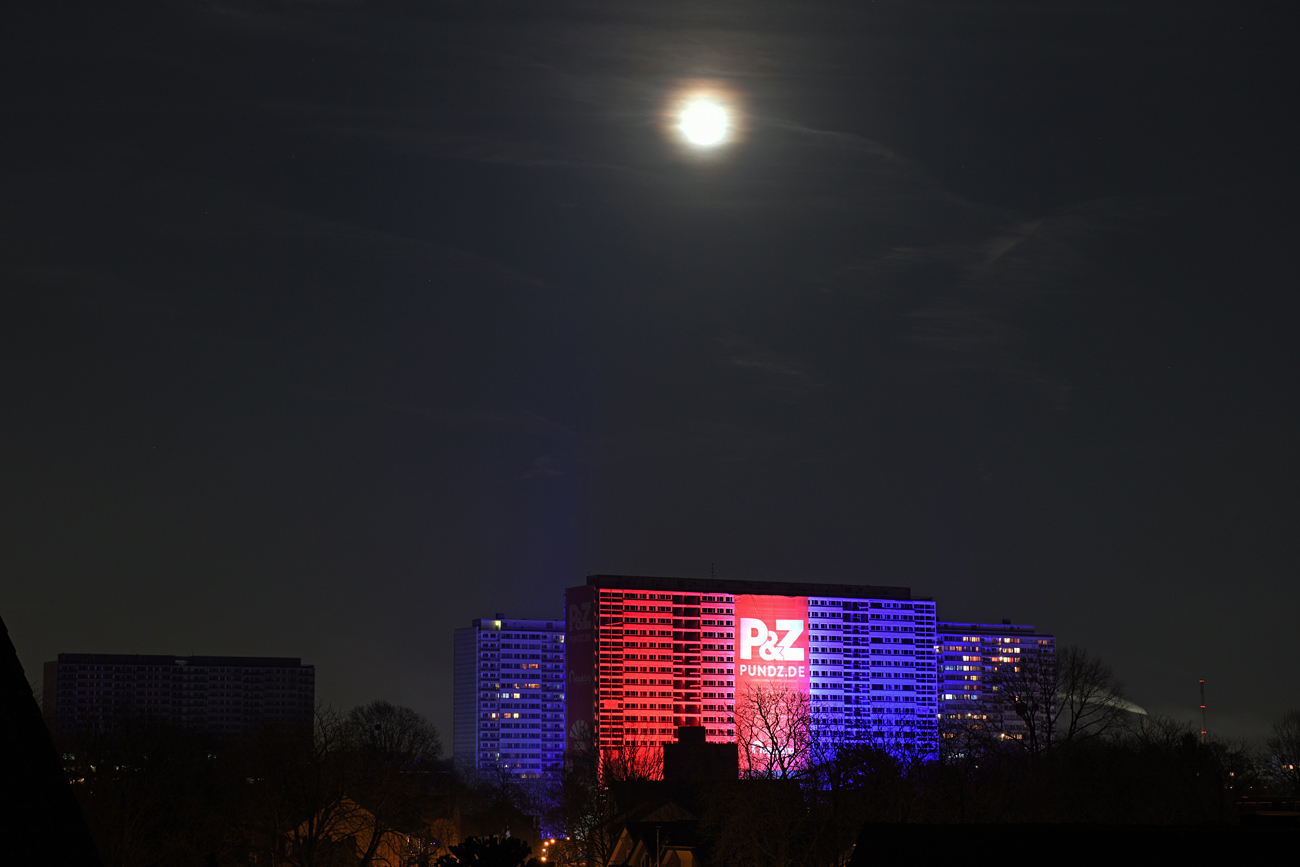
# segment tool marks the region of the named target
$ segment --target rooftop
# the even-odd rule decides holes
[[[681,593],[706,593],[747,594],[912,600],[910,587],[867,585],[739,580],[609,575],[589,575],[586,584],[598,588],[648,590]]]

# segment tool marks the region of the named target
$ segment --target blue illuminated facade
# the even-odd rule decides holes
[[[811,695],[816,727],[826,733],[842,733],[845,743],[871,743],[892,748],[914,749],[929,756],[937,746],[938,684],[936,657],[936,612],[934,600],[873,599],[811,596],[808,603],[809,643],[812,672]]]
[[[465,770],[492,771],[505,770],[512,776],[523,778],[536,777],[562,763],[564,746],[564,675],[565,641],[563,620],[523,620],[500,617],[476,620],[468,627],[456,630],[455,644],[453,756],[457,766]]]

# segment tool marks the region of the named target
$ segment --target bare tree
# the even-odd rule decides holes
[[[552,807],[547,818],[547,824],[564,829],[564,840],[551,850],[547,861],[564,867],[584,867],[591,864],[607,864],[616,842],[616,819],[614,806],[607,786],[602,779],[602,756],[596,746],[594,733],[584,726],[577,729],[566,757],[566,766],[553,781],[555,788],[551,797]]]
[[[601,749],[596,746],[594,733],[584,724],[573,729],[564,767],[547,774],[530,794],[545,827],[562,830],[562,839],[548,851],[548,863],[576,867],[580,865],[607,863],[614,849],[624,816],[611,788],[623,783],[648,780],[661,780],[663,775],[663,746],[631,742],[618,747]]]
[[[739,785],[717,787],[711,791],[702,823],[712,843],[711,864],[715,863],[724,867],[796,867],[818,863],[813,847],[809,845],[812,825],[799,781],[788,779],[754,779]]]
[[[395,705],[383,700],[376,700],[366,705],[354,707],[347,715],[347,722],[359,746],[398,762],[432,762],[441,757],[443,746],[438,731],[425,717],[412,709]]]
[[[902,767],[908,769],[918,768],[922,763],[933,758],[933,752],[929,750],[914,717],[890,713],[877,712],[872,715],[869,744],[872,748],[886,752]]]
[[[1054,648],[1031,646],[1024,648],[1015,648],[1026,652],[1011,654],[1012,648],[999,649],[985,662],[983,716],[993,718],[974,721],[984,725],[986,734],[994,740],[1019,746],[1035,757],[1050,748],[1056,736],[1056,727],[1062,706],[1060,673]],[[1063,655],[1067,657],[1077,649],[1067,648]],[[968,734],[979,734],[978,726]]]
[[[711,791],[705,825],[713,840],[716,857],[724,865],[774,864],[838,867],[848,862],[863,821],[903,821],[914,814],[917,788],[910,775],[923,759],[915,729],[896,715],[856,718],[857,726],[847,726],[841,709],[815,712],[807,694],[777,687],[763,686],[748,689],[738,698],[735,713],[744,774],[749,780],[738,786],[721,786]]]
[[[73,788],[106,865],[117,867],[140,864],[185,864],[200,861],[221,833],[209,808],[210,798],[217,783],[211,750],[218,749],[217,742],[197,732],[163,724],[156,720],[127,715],[113,721],[115,725],[85,729],[59,739]]]
[[[360,867],[371,866],[390,835],[412,827],[419,823],[421,808],[427,800],[427,775],[419,773],[441,756],[442,744],[436,728],[423,716],[412,709],[377,700],[354,708],[347,714],[347,788],[351,799],[366,815],[361,821],[351,820],[358,829],[350,835],[357,840]]]
[[[432,803],[429,774],[417,773],[421,761],[437,754],[439,743],[433,727],[414,711],[378,702],[353,710],[346,717],[329,708],[318,708],[312,725],[299,728],[268,728],[244,750],[250,788],[240,797],[245,816],[240,824],[247,836],[249,849],[270,864],[298,867],[331,867],[341,859],[365,867],[392,861],[394,847],[412,837],[407,831],[420,826],[424,807]]]
[[[654,780],[663,778],[663,750],[661,745],[627,744],[616,748],[608,748],[601,751],[600,771],[602,784],[607,785],[613,782],[622,782],[636,780]]]
[[[530,858],[531,848],[524,840],[510,837],[490,836],[492,837],[471,837],[453,847],[435,862],[435,867],[528,867],[528,865],[539,865],[537,859]]]
[[[1272,755],[1276,770],[1294,794],[1300,794],[1300,709],[1293,709],[1286,712],[1279,721],[1274,724],[1272,734],[1265,742]]]
[[[1118,733],[1122,730],[1129,713],[1129,705],[1125,699],[1123,685],[1115,677],[1111,666],[1089,654],[1086,649],[1072,645],[1057,653],[1055,666],[1058,704],[1055,715],[1050,724],[1055,739],[1067,744]]]
[[[987,715],[965,707],[962,712],[944,713],[939,722],[937,760],[932,774],[937,780],[936,792],[940,809],[948,815],[950,821],[966,822],[979,813],[984,800],[981,796],[980,776],[987,776],[987,769],[996,762],[999,753],[1004,752],[1002,734],[987,720]],[[982,766],[986,773],[981,774]]]
[[[914,744],[907,744],[908,733],[881,719],[859,716],[853,729],[847,726],[838,710],[814,715],[810,738],[809,763],[799,774],[805,808],[799,834],[806,864],[843,865],[849,861],[863,821],[900,821],[910,815],[908,794],[910,761],[917,754]]]
[[[987,690],[985,702],[995,734],[1003,743],[1019,745],[1032,755],[1038,755],[1058,744],[1071,744],[1122,732],[1132,707],[1124,698],[1124,690],[1110,666],[1081,647],[1069,646],[1054,653],[1044,649],[1012,657],[992,657],[985,678]]]
[[[813,717],[809,695],[799,690],[764,685],[750,686],[736,698],[734,716],[743,774],[750,779],[771,779],[792,777],[808,765],[812,758],[813,736]]]
[[[248,814],[246,825],[250,833],[250,849],[273,866],[314,867],[330,863],[335,840],[345,835],[342,829],[350,825],[355,806],[347,800],[344,755],[346,742],[344,721],[334,709],[318,706],[311,725],[289,729],[267,728],[251,746],[249,776],[252,785],[243,802]]]

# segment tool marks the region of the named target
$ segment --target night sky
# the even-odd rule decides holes
[[[346,707],[381,697],[425,712],[451,741],[452,630],[479,616],[560,617],[562,588],[604,573],[904,585],[939,602],[940,620],[1031,622],[1110,661],[1140,706],[1191,721],[1206,678],[1212,732],[1257,737],[1300,696],[1295,666],[1299,534],[1296,43],[1284,4],[574,2],[228,3],[30,4],[0,31],[0,359],[0,609],[31,679],[60,651],[298,656],[317,667],[317,698]],[[687,84],[726,91],[740,111],[736,140],[704,155],[675,143],[664,112]]]

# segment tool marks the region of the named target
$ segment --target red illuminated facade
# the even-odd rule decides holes
[[[730,670],[734,660],[733,602],[729,593],[677,592],[662,586],[615,586],[623,582],[592,578],[587,585],[566,590],[566,730],[570,743],[591,743],[603,751],[634,746],[655,746],[674,741],[677,726],[704,726],[707,741],[728,742],[735,739],[731,716],[735,686]]]

